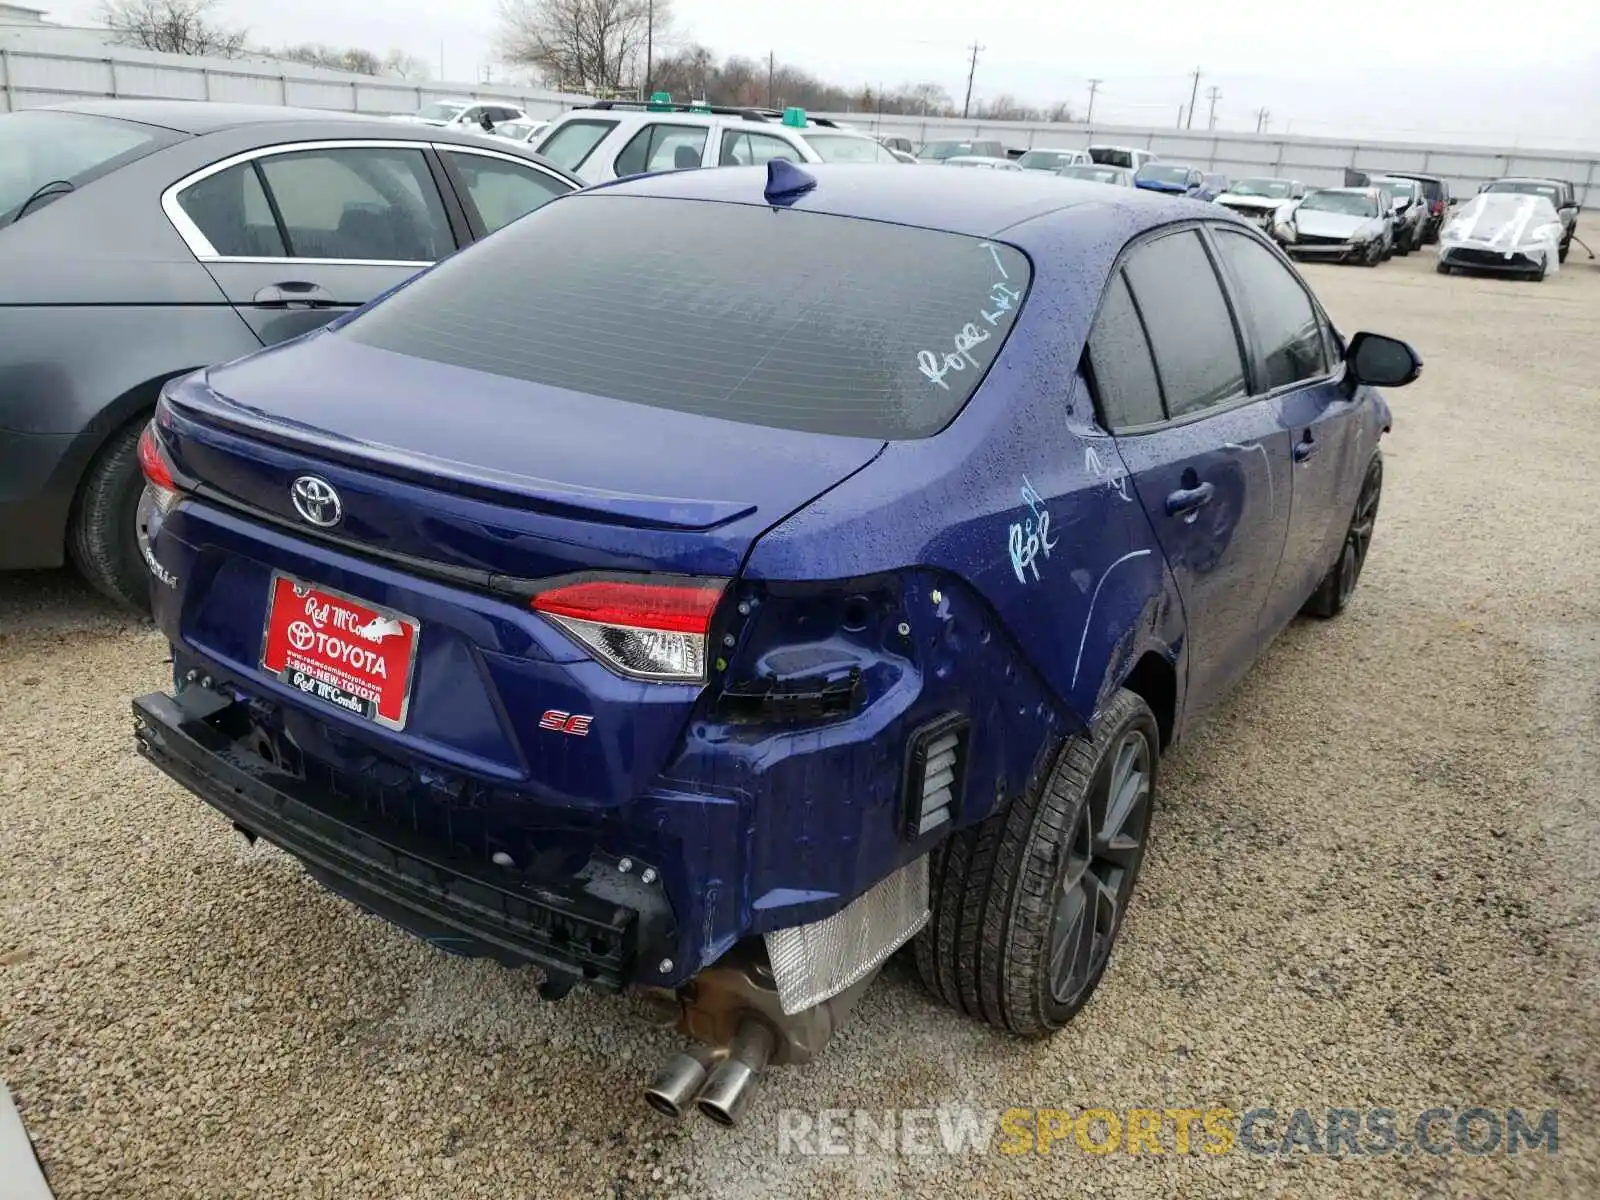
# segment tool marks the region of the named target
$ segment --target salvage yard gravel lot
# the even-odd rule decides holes
[[[1431,252],[1370,269],[1315,266],[1305,272],[1347,333],[1366,327],[1410,339],[1427,363],[1418,383],[1395,393],[1377,538],[1353,608],[1338,622],[1293,624],[1224,708],[1166,763],[1156,833],[1128,925],[1101,990],[1073,1024],[1047,1044],[1011,1041],[932,1003],[897,957],[819,1063],[770,1075],[736,1132],[692,1117],[675,1126],[645,1107],[639,1091],[677,1039],[638,1023],[628,1000],[584,993],[544,1006],[529,975],[444,956],[334,898],[275,849],[247,846],[227,823],[133,754],[128,698],[168,682],[164,643],[60,573],[0,580],[0,1064],[58,1196],[693,1197],[995,1196],[1567,1197],[1600,1196],[1600,944],[1600,268],[1579,255],[1545,284],[1435,276]],[[1368,1157],[1084,1154],[1067,1138],[1049,1155],[778,1155],[779,1110],[926,1108],[961,1104],[978,1108],[1351,1107],[1559,1110],[1558,1151]]]

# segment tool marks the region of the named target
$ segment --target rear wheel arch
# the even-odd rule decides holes
[[[1123,680],[1121,687],[1141,697],[1155,715],[1160,735],[1160,748],[1164,753],[1172,744],[1175,736],[1178,705],[1178,680],[1176,667],[1168,657],[1152,649],[1144,652]]]

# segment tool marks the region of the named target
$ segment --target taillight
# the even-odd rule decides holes
[[[657,681],[702,682],[706,679],[707,648],[712,620],[727,584],[727,580],[679,578],[655,580],[590,578],[557,585],[536,595],[531,602],[532,609],[549,618],[614,671],[631,677]]]
[[[147,481],[162,493],[177,493],[179,489],[156,434],[153,423],[146,425],[138,441],[137,450],[141,469]]]

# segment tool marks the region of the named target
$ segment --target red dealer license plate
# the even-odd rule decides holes
[[[405,727],[419,626],[416,619],[275,573],[272,580],[261,663],[263,668],[291,687],[364,718],[394,729]]]

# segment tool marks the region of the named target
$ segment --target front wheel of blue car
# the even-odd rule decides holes
[[[1088,1001],[1106,968],[1145,854],[1159,763],[1159,730],[1150,706],[1134,692],[1123,690],[1108,704],[1089,732],[1072,738],[1058,751],[1053,767],[1031,791],[976,826],[953,835],[934,856],[932,884],[932,918],[915,942],[919,971],[930,990],[953,1007],[1016,1034],[1039,1037],[1060,1028]]]

